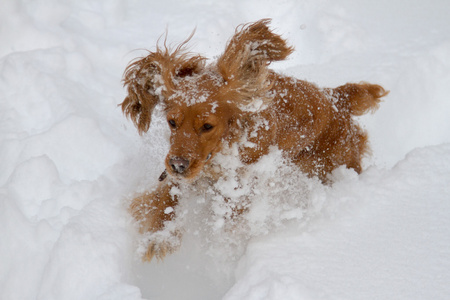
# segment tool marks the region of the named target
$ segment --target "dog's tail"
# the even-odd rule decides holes
[[[379,85],[378,85],[363,82],[358,84],[349,83],[338,87],[332,90],[332,96],[335,100],[335,104],[338,110],[343,111],[348,111],[351,115],[359,116],[371,111],[373,111],[377,109],[382,97],[386,96],[389,92]]]

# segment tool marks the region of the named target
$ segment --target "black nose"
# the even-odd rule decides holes
[[[184,173],[187,169],[189,165],[189,160],[183,159],[185,158],[176,157],[171,159],[170,159],[169,163],[173,171],[179,174],[180,174]]]

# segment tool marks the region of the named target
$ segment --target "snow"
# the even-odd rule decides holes
[[[110,1],[4,0],[0,15],[0,299],[369,299],[447,299],[450,292],[450,143],[450,107],[447,92],[450,82],[450,2],[442,0],[422,1],[279,0],[221,1],[164,1],[116,0]],[[168,29],[168,43],[183,42],[195,28],[190,50],[212,58],[219,56],[237,25],[267,17],[273,18],[272,26],[297,49],[288,60],[272,65],[275,70],[325,86],[334,86],[348,82],[369,81],[383,86],[391,92],[375,114],[359,118],[370,136],[374,157],[365,161],[366,171],[360,175],[340,168],[334,173],[335,183],[327,187],[305,177],[283,161],[276,149],[237,181],[233,175],[240,163],[230,158],[228,176],[215,187],[237,199],[249,194],[252,201],[249,214],[233,223],[229,220],[230,210],[214,193],[200,195],[184,192],[180,221],[186,229],[181,248],[162,262],[142,263],[138,258],[140,236],[136,234],[126,208],[129,200],[135,193],[152,189],[163,169],[163,159],[168,148],[168,128],[160,110],[156,112],[149,132],[142,139],[118,107],[125,95],[120,79],[129,61],[154,48],[157,40]]]

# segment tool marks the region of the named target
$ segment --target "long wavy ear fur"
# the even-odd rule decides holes
[[[129,64],[125,71],[123,78],[124,85],[127,89],[128,94],[121,104],[122,112],[133,121],[140,135],[148,131],[151,122],[151,118],[154,107],[160,102],[165,102],[174,89],[174,80],[177,77],[183,77],[190,76],[201,71],[203,67],[205,58],[201,56],[189,56],[184,50],[184,45],[188,42],[190,37],[172,52],[166,46],[162,49],[158,47],[155,52],[151,52],[145,57],[139,59]]]
[[[286,59],[293,51],[293,47],[289,47],[284,39],[279,35],[272,32],[268,27],[271,19],[263,19],[256,22],[242,25],[237,28],[235,34],[228,43],[224,52],[218,60],[217,65],[218,70],[226,82],[238,87],[240,92],[248,93],[250,97],[256,96],[260,96],[269,89],[269,85],[267,81],[268,72],[267,67],[272,61],[278,61]]]

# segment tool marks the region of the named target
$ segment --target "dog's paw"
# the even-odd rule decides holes
[[[177,251],[181,244],[181,233],[178,231],[172,232],[168,232],[163,230],[161,231],[152,233],[145,236],[140,242],[140,246],[138,251],[143,261],[150,262],[154,258],[159,261],[163,260],[165,256]]]
[[[168,242],[156,243],[158,242],[150,242],[147,247],[147,249],[144,254],[143,252],[142,259],[144,261],[150,262],[154,257],[156,260],[161,261],[165,258],[165,256],[170,254],[174,252],[178,249],[179,245],[174,246],[172,243]]]

